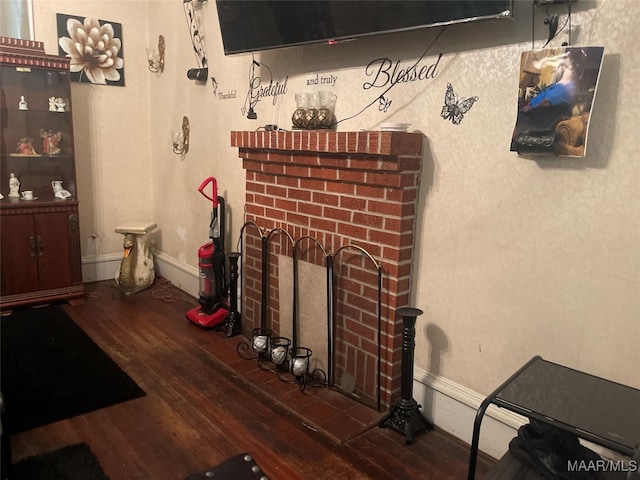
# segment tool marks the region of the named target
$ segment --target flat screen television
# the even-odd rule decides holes
[[[314,43],[329,43],[371,35],[494,18],[511,18],[513,14],[513,0],[471,0],[467,1],[447,0],[438,1],[424,0],[216,0],[225,55],[244,53]]]

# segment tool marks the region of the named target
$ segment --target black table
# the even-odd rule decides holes
[[[493,404],[532,419],[546,423],[573,433],[581,438],[631,457],[640,444],[640,390],[585,373],[547,361],[539,356],[535,356],[485,399],[479,407],[474,423],[468,475],[468,480],[474,480],[478,451],[481,422],[488,406]]]

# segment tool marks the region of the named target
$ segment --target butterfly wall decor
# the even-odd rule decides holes
[[[459,125],[464,118],[464,114],[468,112],[479,97],[475,96],[458,100],[457,94],[455,93],[451,84],[447,82],[447,89],[445,95],[444,105],[440,114],[443,119],[447,120],[451,120],[454,125]]]

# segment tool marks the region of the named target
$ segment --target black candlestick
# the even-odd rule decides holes
[[[227,255],[229,260],[230,268],[229,281],[230,279],[230,308],[229,313],[223,325],[223,331],[226,332],[227,337],[231,337],[241,333],[241,315],[238,309],[237,289],[238,283],[238,260],[241,254],[237,252],[232,252]]]
[[[415,340],[415,325],[417,316],[423,313],[420,309],[409,307],[400,308],[397,312],[403,318],[402,360],[401,383],[401,398],[396,402],[391,411],[379,424],[380,428],[391,427],[405,435],[405,443],[410,444],[415,433],[424,429],[433,429],[432,425],[422,414],[419,410],[421,406],[413,398],[413,375]]]

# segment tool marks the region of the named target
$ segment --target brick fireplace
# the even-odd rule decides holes
[[[380,358],[380,401],[385,408],[391,406],[400,393],[402,320],[395,313],[397,309],[409,305],[416,214],[424,135],[415,133],[370,131],[340,132],[318,130],[314,131],[231,131],[231,145],[238,148],[246,175],[245,237],[243,324],[258,326],[262,308],[269,310],[269,326],[277,331],[279,327],[277,288],[279,273],[276,266],[268,264],[268,305],[262,306],[260,244],[261,238],[255,225],[263,231],[286,231],[294,240],[309,236],[330,253],[346,245],[356,245],[367,251],[380,264],[382,275]],[[378,353],[378,339],[370,320],[377,315],[375,276],[365,270],[351,270],[351,278],[343,283],[344,292],[336,299],[340,343],[333,355],[342,356],[342,362],[362,364],[359,375],[371,374],[374,365],[367,366]],[[274,253],[283,254],[287,249],[285,235],[280,235]],[[303,259],[318,265],[323,265],[323,256],[316,254]]]

